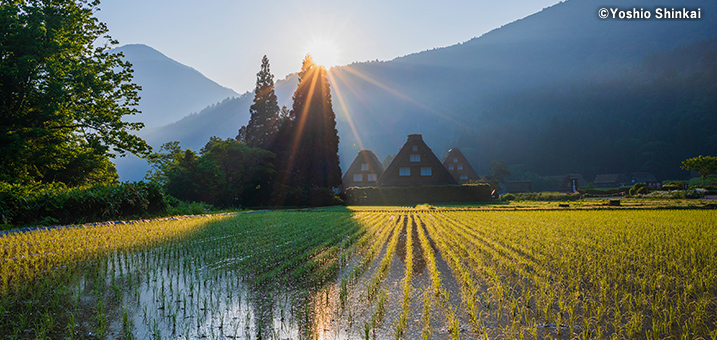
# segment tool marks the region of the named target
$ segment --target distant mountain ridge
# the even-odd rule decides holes
[[[702,7],[702,20],[640,21],[601,20],[596,15],[604,3],[596,0],[570,0],[555,5],[463,43],[397,58],[391,61],[358,63],[332,69],[332,92],[340,137],[340,152],[344,171],[360,148],[373,150],[381,160],[387,154],[396,154],[408,134],[419,133],[440,158],[448,149],[459,146],[479,173],[487,171],[488,163],[498,157],[517,161],[510,148],[501,148],[502,154],[481,151],[492,147],[493,140],[460,137],[485,133],[488,128],[499,135],[501,140],[511,141],[511,125],[527,118],[511,114],[516,121],[495,118],[490,112],[503,112],[516,97],[547,89],[561,93],[586,84],[609,81],[639,67],[644,57],[653,53],[672,50],[694,42],[717,37],[717,5],[709,1],[689,1],[667,0],[659,5],[678,7]],[[253,95],[249,92],[237,98],[230,99],[168,125],[144,131],[140,134],[154,146],[173,140],[179,140],[183,146],[197,150],[213,135],[225,138],[235,137],[237,129],[248,121],[248,111]],[[290,105],[291,96],[296,86],[295,77],[277,82],[277,92],[281,105]],[[629,6],[653,8],[652,0],[634,0]],[[573,171],[567,166],[551,168],[551,171],[567,173]],[[541,138],[521,141],[527,143],[538,143]]]
[[[142,87],[140,94],[141,98],[139,108],[143,114],[127,118],[128,120],[144,122],[146,127],[157,127],[177,121],[189,114],[200,111],[207,106],[238,95],[235,91],[220,85],[206,77],[196,70],[180,63],[168,57],[156,50],[148,46],[140,44],[130,44],[111,50],[114,52],[123,53],[126,60],[131,61],[134,72],[134,82]]]

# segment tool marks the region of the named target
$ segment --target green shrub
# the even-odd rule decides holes
[[[182,201],[170,195],[166,195],[165,198],[168,204],[167,215],[173,216],[182,215],[199,215],[216,210],[215,206],[202,202],[190,202]]]
[[[640,189],[644,189],[642,192],[642,194],[646,193],[646,184],[644,183],[637,183],[633,185],[633,186],[629,191],[629,195],[631,195],[633,196],[637,194],[641,194]]]
[[[672,184],[667,184],[662,186],[661,191],[667,191],[684,190],[684,185],[676,184],[670,183]]]
[[[585,195],[591,197],[617,196],[622,196],[628,194],[631,187],[608,188],[604,189],[597,189],[599,188],[592,189],[586,188],[580,188],[580,192]]]
[[[508,193],[501,196],[500,195],[500,200],[503,201],[512,201],[516,199],[516,195],[512,193]]]
[[[47,184],[21,185],[0,183],[0,216],[2,224],[23,225],[34,224],[45,225],[81,223],[155,214],[164,212],[167,208],[167,203],[160,187],[157,183],[135,182],[129,183],[68,188],[63,184]]]
[[[582,198],[582,194],[578,192],[573,193],[555,192],[534,192],[530,193],[520,193],[515,196],[515,200],[532,201],[574,201],[578,200]]]
[[[413,205],[425,203],[474,202],[480,202],[491,201],[491,195],[492,190],[489,185],[482,184],[472,185],[423,186],[415,187],[353,187],[346,189],[345,194],[347,204],[354,205]]]

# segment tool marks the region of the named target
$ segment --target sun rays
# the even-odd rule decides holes
[[[334,66],[338,66],[341,62],[341,58],[340,49],[336,43],[332,40],[324,38],[314,38],[306,45],[306,53],[311,54],[316,64],[321,65],[328,69]]]

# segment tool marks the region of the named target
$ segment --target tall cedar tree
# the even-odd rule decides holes
[[[312,196],[314,192],[327,192],[341,185],[341,170],[339,166],[338,148],[339,140],[334,113],[332,107],[330,88],[325,68],[314,63],[313,59],[310,54],[304,58],[299,76],[299,84],[293,96],[293,106],[290,112],[290,141],[286,173],[285,183],[295,189],[299,189],[308,198]]]
[[[107,27],[93,16],[100,1],[61,0],[38,0],[34,1],[4,1],[0,7],[0,114],[0,181],[21,183],[42,182],[63,182],[69,185],[114,181],[118,177],[109,158],[129,152],[139,155],[147,155],[152,150],[143,140],[128,131],[141,129],[142,123],[128,123],[122,120],[123,116],[137,113],[139,86],[132,83],[132,66],[108,49],[117,42],[106,37]],[[105,44],[98,43],[99,38],[109,39]]]
[[[270,148],[278,130],[278,126],[277,122],[280,111],[274,89],[274,77],[270,71],[269,60],[266,55],[262,59],[261,69],[257,74],[254,100],[250,108],[250,119],[247,125],[240,128],[237,140],[245,143],[251,147],[257,147],[265,149]]]

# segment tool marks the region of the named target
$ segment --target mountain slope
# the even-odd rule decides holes
[[[500,148],[496,141],[519,140],[535,150],[550,146],[544,137],[550,130],[545,128],[537,134],[526,134],[513,125],[528,121],[547,125],[553,118],[544,112],[563,111],[564,101],[551,101],[539,110],[528,110],[541,96],[569,93],[576,87],[593,88],[594,84],[608,83],[642,66],[643,58],[649,55],[717,37],[716,4],[706,0],[664,0],[663,7],[702,7],[703,18],[699,20],[646,20],[637,21],[599,20],[597,13],[604,3],[597,0],[568,0],[461,44],[405,56],[386,62],[359,63],[332,69],[330,73],[334,109],[337,115],[341,158],[348,163],[360,149],[371,149],[382,159],[387,154],[395,154],[404,142],[407,134],[421,133],[427,143],[439,157],[451,147],[460,146],[478,172],[485,172],[490,161],[501,159],[522,162],[520,144]],[[245,95],[153,131],[147,138],[159,141],[179,140],[183,146],[198,149],[213,135],[225,138],[235,136],[237,129],[248,121],[248,110],[252,96]],[[277,82],[278,101],[289,106],[295,82]],[[559,163],[555,166],[544,167],[545,175],[576,171],[574,162]],[[652,0],[634,0],[630,6],[654,9]],[[633,92],[635,102],[651,100],[654,96]],[[589,110],[586,114],[601,115],[600,110]],[[626,168],[618,171],[629,172],[643,170]],[[522,104],[511,107],[509,103],[517,101]],[[474,138],[482,134],[493,139]],[[524,116],[512,110],[525,110]],[[644,110],[648,105],[635,105]],[[646,112],[625,112],[638,115]]]
[[[196,70],[175,61],[146,45],[135,44],[123,46],[112,50],[124,54],[126,60],[132,63],[134,72],[134,82],[142,86],[140,105],[141,114],[128,118],[128,120],[144,122],[146,127],[157,127],[174,122],[191,113],[199,111],[211,104],[216,103],[230,97],[239,96],[233,90],[223,87],[206,77]]]
[[[717,37],[717,16],[704,14],[716,12],[716,4],[709,1],[665,1],[660,4],[666,7],[702,7],[703,18],[699,20],[637,21],[599,20],[597,13],[604,3],[596,0],[571,0],[556,5],[461,44],[406,56],[387,62],[356,64],[334,70],[332,88],[343,95],[345,105],[341,106],[334,99],[342,141],[342,156],[354,155],[361,148],[371,149],[380,157],[397,151],[407,134],[419,132],[438,155],[454,146],[460,132],[466,129],[482,131],[482,127],[496,124],[483,113],[508,101],[520,93],[529,93],[549,88],[556,93],[592,82],[602,82],[620,76],[639,66],[644,56],[655,52],[671,50],[693,42]],[[476,155],[469,158],[480,171],[487,171],[487,164],[495,159]],[[630,6],[654,8],[653,1],[639,0],[630,2]],[[353,121],[358,138],[349,130],[348,117]],[[490,145],[463,145],[477,150]],[[568,166],[554,172],[571,172]],[[506,159],[509,155],[493,155]],[[622,171],[640,171],[635,168]]]

